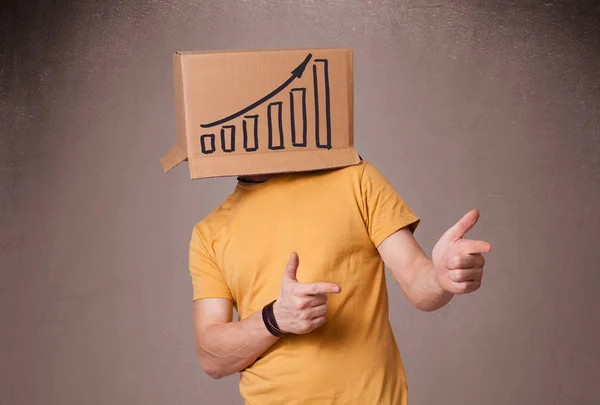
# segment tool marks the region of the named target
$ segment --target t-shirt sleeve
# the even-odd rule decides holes
[[[195,226],[193,231],[190,243],[189,256],[189,270],[192,278],[193,294],[193,300],[205,298],[225,298],[233,301],[232,294],[224,278],[221,270],[207,248],[207,244],[198,226]]]
[[[410,230],[414,233],[420,221],[402,198],[397,193],[381,173],[370,163],[366,161],[361,178],[361,190],[366,219],[366,223],[370,237],[376,248],[388,237],[397,231],[408,226]]]

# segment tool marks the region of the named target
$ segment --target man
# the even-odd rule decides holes
[[[407,388],[403,366],[388,317],[388,301],[384,269],[386,265],[411,304],[424,311],[433,311],[447,304],[454,295],[473,292],[480,287],[484,262],[482,254],[491,251],[490,243],[463,239],[464,234],[477,222],[479,212],[473,209],[444,234],[434,248],[430,260],[412,236],[420,220],[373,165],[363,161],[359,165],[319,172],[295,173],[240,179],[235,190],[220,207],[195,226],[190,245],[190,265],[194,294],[194,319],[197,351],[201,366],[213,379],[240,373],[240,392],[247,405],[315,404],[403,405],[407,403]],[[232,322],[233,307],[238,311],[240,321]]]

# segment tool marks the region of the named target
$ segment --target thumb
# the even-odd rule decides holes
[[[297,275],[297,269],[299,266],[299,258],[297,253],[296,252],[292,252],[289,259],[284,272],[284,277],[283,275],[284,280],[290,281],[297,282],[296,273]]]
[[[479,218],[480,214],[477,209],[473,209],[466,214],[441,237],[454,243],[457,240],[462,238],[477,222]]]

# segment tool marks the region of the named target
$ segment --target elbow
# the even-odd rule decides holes
[[[410,304],[417,309],[423,312],[433,312],[447,305],[453,299],[453,294],[442,291],[443,292],[435,291],[431,292],[423,289],[405,288],[405,296]]]
[[[414,307],[423,312],[433,312],[443,307],[451,301],[452,296],[441,299],[431,299],[413,300],[409,300]]]
[[[412,298],[407,296],[407,298],[410,304],[415,308],[423,312],[431,312],[438,308],[432,307],[431,303],[426,301],[420,300],[410,299]]]
[[[229,373],[228,373],[223,369],[217,366],[210,364],[206,361],[201,358],[200,359],[200,365],[204,372],[211,378],[217,380],[221,379],[229,375],[231,374]]]
[[[418,304],[413,304],[414,307],[423,312],[433,312],[440,308],[440,307],[428,305],[427,304],[417,303]]]
[[[415,297],[411,294],[405,292],[405,296],[410,305],[419,310],[423,312],[432,312],[442,307],[438,303],[432,300],[428,299],[423,299],[419,297]]]
[[[217,380],[221,379],[227,376],[227,374],[219,370],[213,369],[204,369],[207,375],[211,378]]]
[[[212,361],[210,356],[206,350],[203,347],[199,339],[197,339],[196,344],[196,353],[197,359],[202,370],[211,378],[217,380],[222,378],[226,376],[225,372],[220,365],[216,362]]]
[[[209,377],[213,379],[218,380],[231,375],[235,374],[235,372],[221,365],[216,364],[209,358],[199,353],[198,358],[200,365],[203,370]]]

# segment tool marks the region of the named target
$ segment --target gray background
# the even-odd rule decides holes
[[[471,208],[480,208],[483,218],[470,235],[493,243],[482,290],[473,295],[456,299],[447,307],[434,313],[421,313],[408,305],[397,286],[391,283],[391,318],[407,370],[411,404],[529,404],[600,405],[599,215],[600,193],[600,9],[597,1],[239,1],[83,1],[3,3],[0,45],[0,253],[0,401],[4,404],[240,404],[236,376],[214,382],[203,374],[195,358],[191,312],[191,284],[187,269],[187,248],[193,225],[217,206],[233,188],[233,179],[189,180],[186,164],[163,176],[159,160],[175,140],[171,53],[177,50],[318,46],[342,46],[355,48],[356,144],[362,156],[376,165],[423,220],[416,236],[428,253],[441,234]]]

